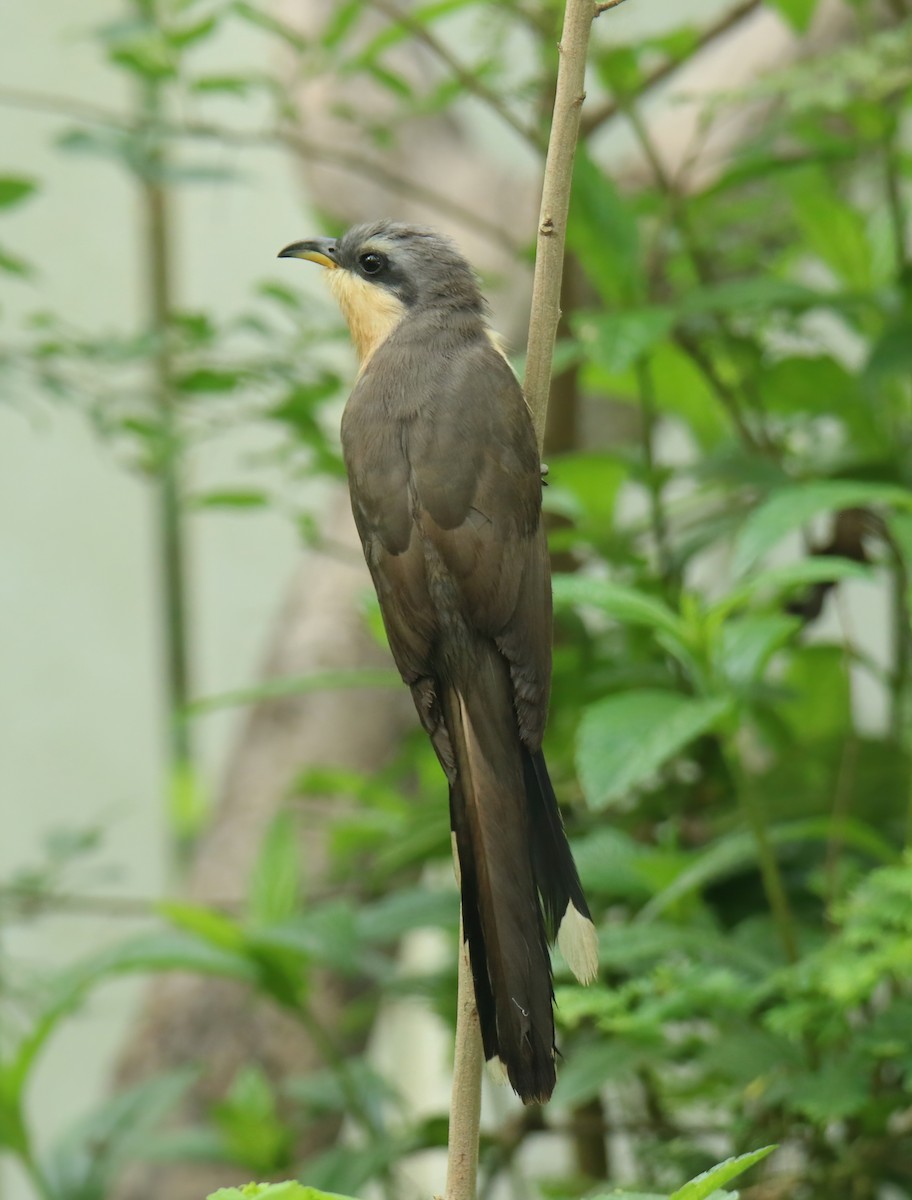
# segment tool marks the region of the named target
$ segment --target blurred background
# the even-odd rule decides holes
[[[5,1200],[202,1195],[223,1183],[294,1176],[332,1190],[415,1194],[441,1186],[456,922],[443,784],[392,669],[348,512],[336,432],[354,361],[317,269],[274,259],[283,244],[381,215],[431,222],[456,238],[476,266],[521,372],[538,201],[562,10],[550,0],[395,4],[388,0],[88,0],[77,7],[50,0],[0,15],[0,798],[0,1194]],[[781,1143],[745,1197],[912,1197],[910,1002],[912,892],[909,751],[912,343],[909,207],[912,21],[906,1],[750,0],[663,6],[630,0],[596,20],[574,195],[547,450],[558,629],[549,759],[602,933],[603,979],[586,992],[557,977],[563,1065],[554,1106],[525,1112],[494,1088],[486,1096],[485,1189],[570,1197],[613,1185],[665,1192],[724,1155]]]

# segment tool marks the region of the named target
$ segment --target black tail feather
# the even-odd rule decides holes
[[[531,844],[533,871],[543,907],[549,940],[554,941],[569,904],[572,903],[581,916],[591,919],[590,913],[565,832],[559,808],[542,751],[533,753],[522,747],[524,779],[530,817]]]
[[[526,1103],[547,1101],[555,1085],[553,999],[546,932],[532,866],[531,825],[521,762],[521,748],[513,714],[506,666],[493,649],[481,687],[477,675],[447,688],[441,701],[457,770],[451,782],[451,818],[460,865],[464,933],[468,946],[486,1059],[499,1058],[514,1089]]]

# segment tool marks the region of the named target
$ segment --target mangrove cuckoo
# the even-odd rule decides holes
[[[549,939],[555,937],[576,978],[588,983],[598,970],[596,937],[541,750],[551,674],[551,597],[549,564],[541,516],[541,468],[533,425],[519,384],[486,320],[486,308],[471,268],[450,240],[427,228],[383,222],[351,228],[341,239],[317,239],[290,244],[279,254],[321,264],[349,327],[361,364],[340,431],[354,517],[377,594],[392,653],[449,782],[450,816],[458,858],[463,915],[485,1057],[498,1060],[524,1102],[547,1100],[556,1082]]]

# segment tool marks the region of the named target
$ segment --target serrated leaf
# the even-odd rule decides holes
[[[328,1192],[293,1181],[284,1181],[277,1183],[252,1183],[236,1188],[222,1188],[209,1195],[207,1200],[353,1200],[353,1198],[339,1193]]]
[[[580,780],[589,803],[598,809],[605,807],[647,782],[671,759],[696,738],[706,733],[720,722],[730,710],[732,701],[727,697],[696,699],[673,692],[642,689],[610,696],[585,710],[579,729],[576,759]]]
[[[912,509],[912,491],[890,484],[861,481],[824,480],[784,488],[774,493],[748,516],[736,539],[732,564],[734,576],[743,575],[765,554],[780,542],[785,536],[824,512],[871,505]]]
[[[801,619],[780,613],[750,614],[725,623],[719,640],[714,648],[714,657],[728,682],[735,687],[743,687],[759,679],[775,651],[785,644],[801,627]]]
[[[802,1073],[790,1079],[786,1101],[786,1105],[790,1111],[799,1113],[815,1124],[825,1126],[831,1122],[854,1117],[866,1109],[870,1102],[870,1063],[862,1054],[850,1052],[839,1058],[821,1062],[812,1073]]]
[[[706,1200],[723,1185],[742,1174],[775,1150],[777,1146],[771,1145],[752,1152],[728,1159],[698,1176],[673,1193],[669,1200]]]

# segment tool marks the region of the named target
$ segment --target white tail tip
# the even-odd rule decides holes
[[[505,1086],[509,1084],[509,1079],[505,1065],[502,1059],[498,1055],[487,1060],[486,1065],[488,1075],[492,1082],[500,1086]]]
[[[598,970],[598,938],[594,924],[589,918],[582,915],[570,901],[560,924],[557,940],[562,955],[577,980],[584,985],[592,982],[596,977]]]

